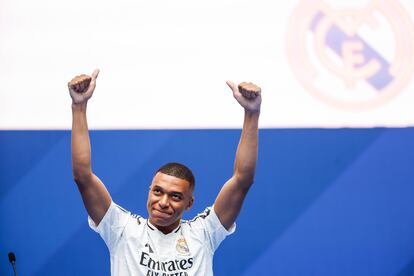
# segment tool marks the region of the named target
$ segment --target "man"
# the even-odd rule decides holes
[[[188,168],[178,163],[170,163],[163,166],[156,172],[149,190],[147,206],[149,218],[145,219],[137,215],[133,215],[113,202],[109,193],[103,183],[93,172],[91,166],[91,150],[86,115],[87,103],[94,91],[99,70],[95,70],[91,77],[84,75],[75,77],[68,85],[72,101],[72,158],[73,174],[88,214],[90,226],[101,235],[109,249],[111,262],[111,275],[213,275],[212,262],[214,252],[225,237],[234,232],[236,219],[242,206],[243,201],[254,179],[258,147],[258,121],[260,113],[261,99],[260,88],[250,83],[242,83],[238,87],[230,81],[226,83],[231,89],[235,98],[244,109],[244,119],[243,128],[235,159],[233,176],[224,184],[213,205],[191,221],[180,220],[185,210],[189,210],[193,203],[194,176]]]

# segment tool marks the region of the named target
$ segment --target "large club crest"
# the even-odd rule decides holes
[[[287,50],[290,62],[296,76],[305,89],[324,102],[340,108],[362,110],[380,105],[388,101],[403,89],[411,78],[414,66],[414,29],[410,16],[397,1],[381,0],[372,0],[363,7],[345,8],[334,7],[321,0],[302,0],[293,13],[289,25],[287,39]]]

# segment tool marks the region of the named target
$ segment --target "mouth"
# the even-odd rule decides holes
[[[157,209],[153,209],[152,215],[156,217],[163,218],[168,218],[172,215],[171,214],[163,211],[161,211]]]

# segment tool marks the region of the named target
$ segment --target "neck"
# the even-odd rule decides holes
[[[156,222],[155,224],[151,218],[149,218],[149,222],[161,232],[164,234],[168,234],[172,232],[173,230],[177,228],[180,223],[180,219],[173,223],[173,224],[166,226],[157,225]]]

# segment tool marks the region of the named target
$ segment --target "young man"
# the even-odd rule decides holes
[[[250,83],[243,83],[238,86],[228,80],[227,84],[231,89],[235,98],[244,109],[244,119],[243,128],[235,159],[233,176],[225,183],[212,206],[190,221],[180,220],[185,210],[190,209],[193,203],[194,177],[191,171],[183,165],[176,163],[170,163],[163,166],[156,172],[150,187],[147,205],[149,218],[145,219],[137,215],[133,215],[113,202],[109,193],[103,183],[93,172],[91,166],[91,150],[86,115],[87,103],[94,91],[99,70],[95,70],[91,77],[85,75],[77,76],[67,85],[72,99],[72,158],[73,174],[89,216],[89,225],[101,235],[109,249],[111,262],[111,275],[213,275],[212,266],[213,254],[224,238],[235,230],[235,222],[245,197],[254,179],[258,148],[258,124],[261,102],[261,89]]]

